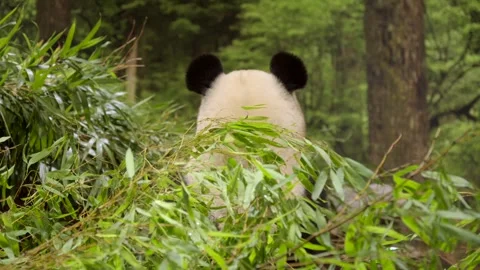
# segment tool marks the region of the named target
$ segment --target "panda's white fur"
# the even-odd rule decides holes
[[[290,93],[285,89],[274,75],[263,71],[255,70],[240,70],[231,72],[227,74],[220,74],[202,99],[197,120],[197,133],[216,121],[207,121],[210,119],[236,119],[248,116],[265,116],[272,123],[295,132],[304,137],[306,130],[304,116],[294,92]],[[241,107],[248,106],[254,106],[260,104],[265,105],[264,107],[252,110],[246,110]]]
[[[199,93],[202,97],[197,119],[197,134],[205,129],[214,127],[223,121],[228,121],[251,116],[262,116],[267,117],[269,122],[294,132],[298,137],[305,137],[306,127],[304,116],[294,91],[304,87],[307,80],[307,74],[302,61],[295,56],[288,53],[281,52],[273,56],[270,65],[271,73],[258,70],[239,70],[224,74],[220,60],[212,55],[200,56],[191,63],[187,72],[186,80],[189,90]],[[298,154],[296,150],[289,148],[277,148],[273,149],[285,162],[285,166],[281,168],[283,173],[288,174],[293,173],[293,168],[297,163]],[[226,163],[226,158],[218,154],[201,156],[200,160],[212,166],[218,166]],[[295,179],[295,186],[292,192],[295,196],[302,196],[305,192],[304,186]],[[189,173],[185,178],[186,184],[193,184],[196,179]],[[259,105],[263,105],[253,110],[246,110],[242,107]],[[215,198],[215,204],[219,204],[219,198]],[[217,196],[220,194],[211,194]]]

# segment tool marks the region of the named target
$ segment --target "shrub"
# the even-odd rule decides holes
[[[101,174],[119,166],[125,152],[129,147],[135,150],[140,149],[140,142],[132,138],[138,138],[139,132],[138,127],[135,123],[133,110],[119,99],[123,96],[122,83],[115,75],[115,57],[101,57],[104,46],[98,46],[103,39],[94,37],[100,23],[78,44],[74,46],[72,42],[75,30],[75,24],[69,31],[63,46],[55,47],[62,33],[43,43],[33,43],[26,38],[22,42],[28,46],[20,46],[19,33],[21,22],[20,16],[16,22],[1,24],[0,33],[4,38],[0,39],[0,101],[2,156],[0,163],[2,173],[2,206],[5,206],[5,199],[10,196],[18,203],[31,192],[31,184],[41,183],[48,187],[60,180],[66,185],[71,181],[64,178],[71,174],[96,173]],[[87,54],[84,50],[97,46],[93,53]],[[3,20],[6,22],[15,15],[14,11]]]

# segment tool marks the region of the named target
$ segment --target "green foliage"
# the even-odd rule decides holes
[[[464,1],[428,0],[427,4],[428,16],[427,24],[428,34],[426,40],[428,60],[430,89],[429,102],[434,128],[438,127],[441,131],[435,150],[439,151],[456,140],[466,129],[479,130],[478,121],[480,114],[480,97],[478,89],[480,82],[480,51],[478,47],[480,35],[480,5],[475,1]],[[452,149],[451,154],[445,158],[443,164],[451,172],[455,172],[468,178],[478,185],[480,184],[479,172],[477,164],[480,160],[480,151],[478,151],[478,132],[470,138],[463,140]]]
[[[424,173],[430,180],[421,185],[404,177],[417,166],[394,173],[395,187],[393,194],[370,200],[358,208],[345,208],[337,213],[307,200],[288,197],[284,189],[290,188],[291,177],[281,175],[278,168],[283,162],[274,155],[268,146],[295,147],[302,150],[302,167],[295,173],[304,183],[311,177],[326,179],[324,189],[333,197],[347,197],[342,188],[354,186],[363,187],[368,179],[359,172],[372,177],[373,173],[358,163],[344,159],[325,145],[293,139],[287,133],[261,121],[245,120],[227,124],[194,138],[185,137],[182,141],[168,146],[169,154],[152,163],[146,157],[157,149],[133,154],[128,150],[122,165],[101,175],[92,173],[82,175],[68,174],[61,178],[71,180],[67,186],[60,178],[38,186],[29,206],[13,207],[2,215],[2,262],[10,268],[92,268],[96,269],[137,268],[145,269],[160,268],[212,268],[216,269],[239,268],[243,269],[300,266],[310,268],[336,264],[346,269],[401,268],[417,269],[439,265],[439,251],[451,252],[461,242],[473,247],[464,257],[473,262],[479,251],[480,238],[475,233],[479,225],[479,192],[471,188],[465,180],[436,173]],[[195,174],[201,179],[197,188],[181,186],[177,178],[190,154],[196,155],[212,151],[246,158],[251,166],[243,167],[232,158],[224,167],[208,168]],[[211,197],[209,192],[212,188],[219,189],[227,210],[224,218],[215,222],[209,219]],[[420,260],[406,250],[416,245],[412,241],[425,242],[432,249]],[[95,204],[79,213],[64,199],[70,196],[80,201],[87,200]],[[88,198],[79,196],[87,181],[105,179]],[[460,186],[478,199],[466,203],[457,190]],[[395,220],[399,220],[410,230],[404,233]],[[301,235],[312,235],[313,242],[305,242]],[[68,214],[76,218],[69,222],[64,219]],[[222,223],[222,230],[216,229],[217,222]],[[312,251],[321,252],[321,256],[311,255]],[[367,199],[367,193],[361,193],[360,198]],[[195,145],[196,153],[190,150]],[[306,185],[311,192],[313,186]]]
[[[25,13],[24,12],[25,17],[29,18],[33,18],[34,17],[35,9],[35,0],[11,0],[9,1],[2,1],[0,4],[0,17],[3,18],[12,10],[13,10],[19,6],[23,8]]]
[[[17,9],[22,9],[22,15],[24,19],[22,23],[22,33],[30,37],[35,35],[36,31],[33,30],[37,28],[33,21],[35,17],[36,13],[35,6],[35,0],[11,0],[7,1],[0,1],[0,18],[5,18],[12,10]]]
[[[239,31],[232,26],[236,23],[241,4],[252,0],[219,0],[215,1],[193,0],[189,1],[177,0],[140,0],[136,1],[118,0],[97,1],[93,0],[75,1],[72,13],[76,17],[81,29],[87,29],[91,28],[100,15],[104,23],[101,31],[102,35],[107,35],[116,47],[125,44],[128,39],[141,34],[138,53],[144,67],[138,70],[140,97],[148,96],[153,93],[157,94],[156,99],[163,103],[173,100],[186,104],[186,108],[190,110],[186,118],[193,119],[193,109],[199,102],[190,102],[192,96],[184,87],[184,73],[187,65],[191,58],[201,53],[217,51],[221,47],[229,44]]]
[[[443,124],[438,137],[436,140],[437,142],[434,149],[440,154],[446,149],[450,149],[447,156],[446,154],[442,162],[445,171],[458,175],[463,175],[478,186],[480,186],[480,169],[478,165],[480,162],[480,125],[459,122]]]
[[[480,20],[473,14],[480,12],[480,6],[472,1],[460,1],[460,3],[452,3],[452,1],[442,0],[431,0],[427,2],[430,10],[427,23],[430,30],[426,40],[429,58],[430,80],[431,93],[430,98],[430,103],[434,113],[442,112],[454,108],[458,107],[469,102],[478,92],[479,75],[480,71],[480,52],[475,49],[475,41],[480,35]],[[441,102],[445,100],[449,100],[449,102]]]
[[[99,173],[118,167],[127,148],[139,149],[140,142],[132,139],[137,137],[139,132],[132,116],[132,110],[120,100],[123,84],[115,75],[111,63],[115,58],[99,58],[102,53],[101,38],[94,37],[100,23],[78,44],[71,43],[75,32],[75,23],[68,33],[64,46],[60,48],[53,48],[61,33],[43,43],[34,43],[18,34],[22,18],[13,21],[17,13],[11,12],[10,17],[6,16],[0,30],[0,66],[0,107],[2,146],[0,163],[1,173],[7,173],[11,176],[3,179],[1,206],[6,207],[6,199],[11,196],[15,201],[29,193],[33,183],[47,183],[55,179],[62,179],[70,173],[80,174],[84,172]],[[78,54],[95,45],[97,49],[87,58],[81,58]],[[17,39],[21,39],[29,46],[23,47],[18,45]]]

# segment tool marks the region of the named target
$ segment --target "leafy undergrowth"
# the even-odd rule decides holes
[[[52,49],[54,41],[32,45],[23,50],[14,47],[13,37],[18,28],[18,22],[0,29],[12,27],[6,39],[0,39],[0,68],[4,78],[0,81],[2,122],[0,141],[2,148],[0,172],[3,211],[0,215],[0,267],[8,269],[247,269],[340,267],[347,269],[434,269],[446,261],[459,263],[451,269],[474,269],[480,261],[479,212],[480,192],[465,180],[442,172],[426,171],[431,167],[414,165],[395,171],[371,170],[352,160],[339,156],[325,144],[295,139],[288,133],[260,120],[246,119],[226,124],[194,137],[174,132],[176,124],[172,118],[177,108],[165,106],[154,111],[124,105],[115,89],[122,86],[107,62],[95,57],[82,58],[78,52],[102,42],[91,34],[79,45]],[[302,153],[300,165],[295,174],[311,194],[303,199],[288,196],[293,176],[284,176],[278,172],[282,162],[269,146],[297,148]],[[187,187],[180,181],[187,172],[186,165],[191,158],[207,152],[216,152],[245,159],[250,166],[242,166],[232,157],[225,166],[215,167],[208,166],[194,174],[200,179],[198,186]],[[208,193],[217,188],[226,209],[224,218],[215,221],[209,218],[213,209]],[[382,183],[390,183],[394,188],[375,196],[369,188]],[[326,203],[320,199],[322,193],[328,194]],[[426,180],[419,185],[413,178]],[[20,195],[17,190],[28,190]]]
[[[173,144],[168,152],[155,161],[148,161],[149,150],[134,154],[128,149],[124,161],[118,168],[99,174],[90,173],[81,175],[69,174],[59,176],[57,171],[47,172],[48,184],[36,184],[28,206],[18,207],[12,204],[10,210],[2,214],[2,263],[8,266],[29,269],[77,268],[100,269],[137,268],[141,269],[252,268],[280,268],[297,266],[312,268],[327,264],[340,266],[346,269],[433,269],[443,255],[455,250],[459,245],[467,245],[459,269],[472,269],[478,261],[480,238],[477,233],[479,224],[478,200],[480,195],[463,179],[432,172],[423,172],[428,179],[423,185],[403,177],[419,168],[412,166],[383,178],[394,178],[395,188],[393,192],[366,200],[356,200],[357,207],[340,207],[338,212],[331,207],[322,208],[307,198],[289,199],[284,190],[289,188],[289,179],[279,174],[278,165],[282,163],[267,146],[273,143],[266,137],[279,135],[284,139],[279,143],[302,149],[302,167],[296,173],[316,198],[322,188],[332,197],[349,199],[345,188],[351,186],[362,188],[368,180],[376,178],[374,173],[356,162],[340,157],[326,146],[290,139],[288,135],[265,123],[245,120],[226,125],[193,139],[185,138],[181,143]],[[220,190],[228,211],[226,217],[216,221],[209,219],[210,201],[194,190],[181,184],[180,177],[187,156],[205,151],[220,151],[227,154],[242,155],[250,162],[252,168],[244,168],[233,159],[225,166],[196,172],[205,193],[215,187]],[[424,242],[428,250],[411,251]],[[307,184],[309,176],[316,180],[312,186]],[[97,190],[95,196],[85,195],[88,191]],[[76,208],[71,205],[72,201],[82,206]],[[217,229],[218,224],[222,224],[222,230]],[[304,241],[309,236],[314,240]],[[191,151],[194,144],[196,152]]]

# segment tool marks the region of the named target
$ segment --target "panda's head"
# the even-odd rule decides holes
[[[224,74],[221,61],[214,55],[208,54],[200,56],[191,62],[186,73],[186,83],[189,90],[202,95],[202,100],[197,121],[197,132],[212,124],[209,120],[232,119],[250,116],[266,116],[272,123],[296,132],[300,135],[305,135],[305,122],[303,114],[294,92],[296,90],[304,88],[307,82],[307,72],[301,59],[289,53],[281,52],[274,55],[270,62],[270,73],[257,70],[239,70]],[[252,110],[246,110],[241,107],[261,105],[260,109]]]

